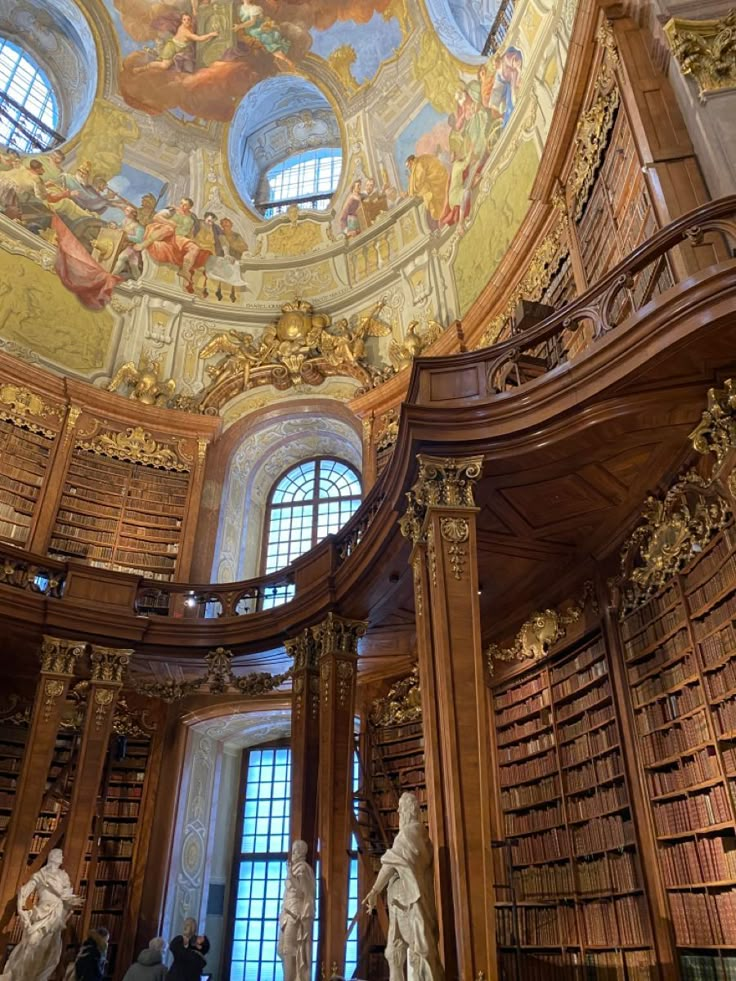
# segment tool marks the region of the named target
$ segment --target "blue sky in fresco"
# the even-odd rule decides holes
[[[353,76],[359,84],[373,78],[382,62],[391,56],[401,44],[402,36],[399,21],[395,18],[386,21],[381,14],[375,13],[368,24],[358,24],[352,20],[338,21],[326,31],[312,31],[313,43],[312,52],[325,58],[343,44],[350,44],[356,52],[357,57],[351,68]]]

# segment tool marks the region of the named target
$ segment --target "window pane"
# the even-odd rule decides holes
[[[58,104],[46,74],[18,47],[0,36],[0,90],[7,93],[9,99],[3,107],[4,114],[0,123],[0,142],[20,153],[37,153],[49,148],[57,142],[52,133],[48,132],[41,123],[50,129],[56,128],[58,120]],[[13,107],[9,98],[19,105]]]
[[[285,210],[288,202],[301,198],[308,199],[297,203],[298,207],[323,209],[327,208],[339,181],[342,167],[342,153],[339,148],[325,147],[307,151],[291,157],[272,168],[266,175],[268,190],[268,205],[263,212],[266,217],[270,217]]]

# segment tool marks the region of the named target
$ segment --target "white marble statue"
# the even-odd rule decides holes
[[[283,964],[284,981],[310,981],[313,926],[315,911],[315,878],[313,870],[306,860],[308,847],[305,841],[297,840],[293,843],[289,861],[281,913],[278,952]]]
[[[4,972],[0,976],[1,981],[48,981],[54,973],[60,960],[62,952],[62,934],[69,916],[73,910],[83,904],[83,900],[73,892],[69,877],[62,868],[63,856],[61,849],[54,849],[49,852],[46,866],[34,873],[18,892],[17,910],[23,929],[21,940],[10,954]],[[26,902],[34,891],[36,895],[35,903],[30,910],[25,909]]]
[[[437,918],[434,898],[433,851],[416,796],[410,793],[403,793],[399,802],[399,829],[392,847],[385,852],[381,859],[381,868],[374,885],[365,898],[364,903],[369,912],[373,912],[377,898],[386,887],[389,918],[389,928],[385,955],[389,965],[390,981],[443,981],[444,974],[439,955]]]

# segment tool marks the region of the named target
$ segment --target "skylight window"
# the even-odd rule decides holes
[[[302,209],[326,210],[339,182],[342,166],[342,150],[335,147],[325,147],[299,153],[272,167],[266,174],[267,198],[258,205],[267,218],[285,211],[292,204]]]
[[[56,132],[59,118],[58,101],[47,76],[24,50],[0,36],[0,144],[22,154],[43,152],[63,142],[63,137]]]

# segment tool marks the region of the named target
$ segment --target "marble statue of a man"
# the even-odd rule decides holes
[[[280,932],[278,946],[278,953],[283,963],[284,981],[310,981],[313,925],[315,913],[315,875],[306,858],[308,847],[305,841],[297,840],[293,844],[287,874],[280,920]]]
[[[399,802],[399,829],[392,847],[385,852],[381,859],[381,868],[374,885],[365,898],[364,903],[369,912],[373,911],[378,896],[386,889],[389,915],[389,929],[385,955],[389,965],[390,981],[443,981],[444,974],[439,955],[437,918],[434,898],[433,855],[432,845],[423,822],[418,801],[414,794],[403,793]]]
[[[54,973],[60,960],[62,952],[62,934],[71,911],[84,901],[73,893],[69,877],[62,867],[63,855],[60,849],[54,849],[49,852],[46,866],[34,873],[18,892],[17,903],[17,912],[23,928],[21,940],[11,952],[4,971],[0,976],[1,981],[48,981]],[[34,891],[37,899],[30,910],[25,910],[25,903]]]

